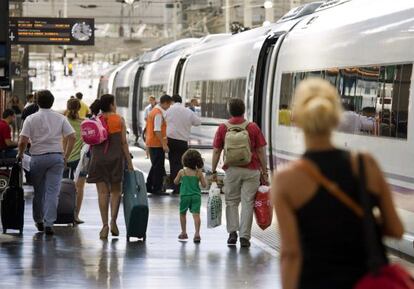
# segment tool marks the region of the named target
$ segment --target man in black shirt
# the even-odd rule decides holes
[[[24,109],[21,116],[22,121],[23,121],[29,116],[32,114],[36,113],[39,109],[39,107],[37,103],[37,93],[34,93],[33,103]]]

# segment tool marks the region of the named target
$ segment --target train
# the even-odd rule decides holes
[[[414,75],[413,71],[414,53],[414,2],[410,0],[327,0],[303,5],[291,11],[275,23],[232,35],[228,34],[211,35],[200,39],[191,38],[179,40],[148,52],[119,66],[101,77],[100,90],[115,94],[119,111],[125,118],[129,129],[140,143],[145,125],[143,113],[149,95],[159,96],[164,93],[181,95],[186,102],[197,98],[199,105],[198,113],[202,119],[202,126],[192,129],[190,145],[210,148],[217,126],[228,118],[226,103],[231,98],[237,97],[246,100],[246,117],[260,126],[267,139],[270,170],[275,170],[284,163],[300,157],[304,150],[304,142],[300,131],[290,120],[291,109],[295,87],[306,77],[318,77],[326,79],[336,86],[347,113],[369,125],[363,129],[334,132],[334,142],[342,148],[370,151],[379,162],[392,188],[395,202],[407,230],[402,241],[388,241],[389,246],[414,257],[414,133],[409,131],[414,125]]]

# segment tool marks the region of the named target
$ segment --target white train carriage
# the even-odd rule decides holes
[[[351,104],[355,109],[355,114],[365,121],[371,121],[372,125],[357,131],[336,133],[334,137],[336,143],[343,148],[366,150],[373,154],[380,163],[393,189],[395,200],[405,224],[407,233],[404,237],[404,242],[392,244],[403,252],[413,255],[414,219],[414,136],[412,132],[414,101],[413,73],[414,51],[414,2],[409,0],[401,0],[390,2],[386,0],[361,0],[357,1],[337,1],[339,5],[325,10],[323,5],[319,10],[303,19],[285,38],[278,53],[272,56],[277,64],[274,68],[274,76],[268,84],[273,97],[269,99],[265,115],[269,122],[270,142],[272,149],[271,159],[276,160],[275,164],[298,157],[303,153],[304,145],[300,131],[284,120],[283,115],[290,113],[295,86],[304,78],[312,76],[325,78],[338,88],[343,104]]]
[[[223,35],[212,41],[183,40],[187,45],[181,46],[180,40],[141,57],[138,71],[134,79],[134,91],[129,102],[131,111],[142,111],[146,104],[147,97],[152,94],[158,96],[164,91],[171,94],[178,93],[187,101],[196,97],[200,104],[203,126],[192,130],[191,143],[210,147],[216,127],[227,118],[226,103],[232,97],[244,98],[247,105],[247,115],[249,119],[257,122],[265,133],[269,146],[269,162],[271,169],[277,169],[278,164],[300,157],[304,149],[303,139],[299,130],[291,124],[291,107],[295,88],[300,81],[308,77],[319,77],[327,79],[338,88],[344,106],[348,109],[346,113],[360,120],[360,126],[355,130],[342,129],[334,135],[335,142],[343,148],[368,150],[378,159],[393,189],[397,205],[406,226],[407,233],[402,242],[390,244],[395,248],[413,256],[414,224],[414,157],[413,145],[414,136],[409,130],[414,124],[413,108],[414,84],[413,64],[414,60],[414,6],[413,0],[396,0],[391,3],[387,0],[331,0],[323,3],[319,2],[308,4],[292,11],[275,24],[231,36]],[[132,124],[137,123],[142,132],[143,120],[132,117]]]

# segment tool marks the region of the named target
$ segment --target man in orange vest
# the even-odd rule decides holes
[[[147,187],[147,191],[153,194],[160,195],[166,195],[166,193],[162,191],[163,179],[166,174],[165,167],[165,153],[169,153],[166,134],[166,123],[164,117],[164,113],[170,106],[172,102],[172,97],[168,95],[164,95],[160,98],[160,102],[152,109],[147,118],[146,137],[146,145],[148,149],[152,166],[149,172],[146,185]]]

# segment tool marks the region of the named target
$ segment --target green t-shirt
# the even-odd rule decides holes
[[[67,161],[70,162],[75,161],[80,159],[80,154],[83,144],[84,144],[80,133],[80,127],[82,120],[78,119],[77,120],[73,120],[68,118],[68,120],[71,125],[75,131],[76,139],[73,149]]]

